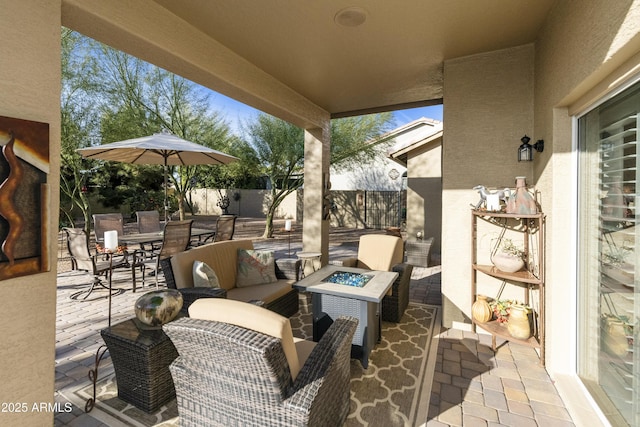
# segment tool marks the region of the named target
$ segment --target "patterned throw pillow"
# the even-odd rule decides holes
[[[219,281],[217,276],[215,272],[209,265],[204,262],[200,261],[194,261],[192,270],[194,287],[203,287],[220,288]]]
[[[240,288],[254,285],[271,283],[277,281],[275,273],[275,264],[273,251],[265,251],[238,249],[238,257],[236,286]]]

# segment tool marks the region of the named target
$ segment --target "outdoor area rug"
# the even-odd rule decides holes
[[[382,338],[370,355],[368,368],[364,369],[358,360],[351,360],[351,408],[345,426],[412,426],[426,424],[432,382],[437,352],[437,339],[439,324],[439,307],[414,303],[410,303],[400,323],[382,322]],[[89,415],[108,425],[139,426],[179,426],[177,407],[174,400],[151,415],[118,399],[115,378],[112,373],[101,373],[97,386],[97,403]],[[300,312],[291,319],[294,335],[303,338],[311,338],[311,313],[302,303]],[[85,402],[93,393],[92,385],[86,384],[62,390],[61,395],[80,408],[84,408]]]

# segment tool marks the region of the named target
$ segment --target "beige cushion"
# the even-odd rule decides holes
[[[237,260],[237,267],[236,286],[239,288],[256,285],[271,283],[277,281],[275,273],[275,265],[274,256],[272,251],[266,251],[238,249]]]
[[[236,284],[237,264],[237,249],[253,249],[253,242],[249,239],[240,239],[217,242],[197,247],[174,255],[171,259],[172,268],[177,288],[189,288],[193,287],[193,279],[192,270],[193,262],[197,260],[205,262],[215,271],[220,283],[220,287],[227,290],[234,288]]]
[[[202,261],[194,261],[193,266],[193,282],[195,287],[206,287],[219,288],[219,281],[215,272],[209,265]]]
[[[200,298],[189,306],[189,316],[192,318],[223,322],[249,329],[277,338],[281,340],[285,356],[289,365],[292,378],[294,381],[300,370],[300,363],[289,319],[265,308],[244,302],[218,298]]]
[[[253,300],[260,300],[266,303],[270,303],[291,291],[292,289],[293,280],[279,280],[275,282],[267,284],[256,285],[247,287],[238,287],[227,290],[227,298],[230,299],[247,302]]]
[[[397,236],[372,234],[361,236],[359,241],[358,256],[358,263],[357,267],[381,271],[390,271],[394,265],[398,264],[403,262],[403,240]]]

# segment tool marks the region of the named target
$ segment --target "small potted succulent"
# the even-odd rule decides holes
[[[525,266],[525,252],[513,243],[512,239],[504,238],[500,242],[498,247],[494,251],[491,256],[491,260],[495,267],[504,272],[511,273],[519,271]]]

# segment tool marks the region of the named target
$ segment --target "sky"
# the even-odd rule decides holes
[[[240,127],[241,123],[246,122],[258,115],[260,111],[216,92],[211,91],[210,98],[210,103],[213,109],[221,114],[235,133],[240,133]],[[442,105],[403,110],[393,112],[397,128],[398,127],[420,118],[428,118],[442,121]]]

